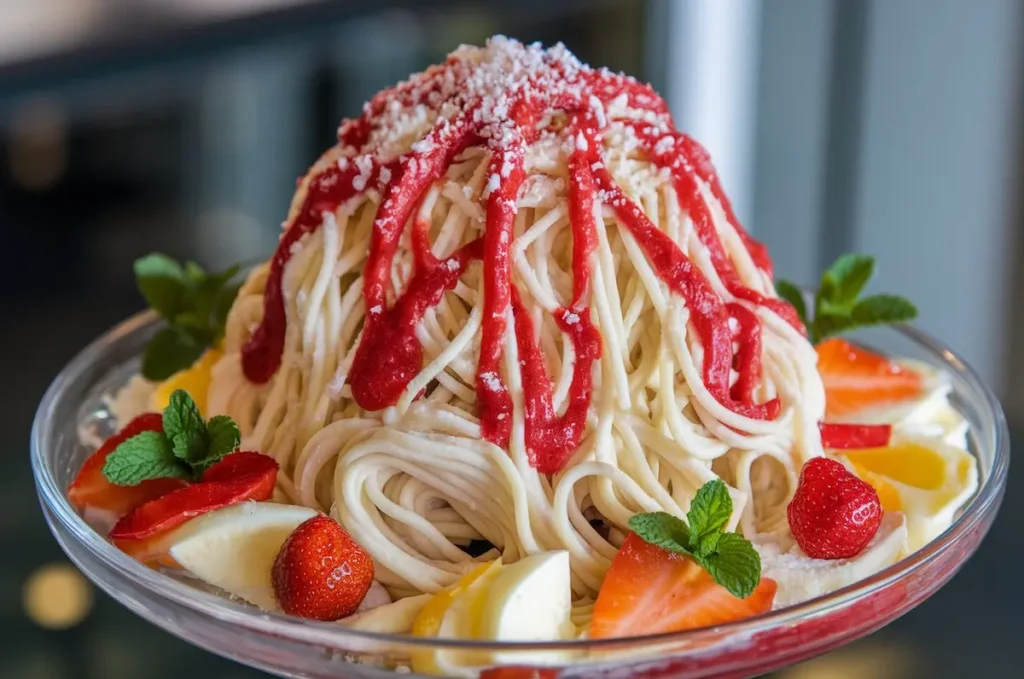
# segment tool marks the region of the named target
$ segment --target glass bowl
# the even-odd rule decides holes
[[[489,643],[378,634],[263,612],[219,594],[182,574],[151,570],[122,553],[90,528],[68,503],[64,492],[90,450],[79,441],[82,429],[104,438],[115,428],[103,399],[136,371],[143,346],[161,325],[152,313],[137,315],[99,338],[70,362],[48,389],[38,409],[31,434],[32,465],[43,512],[61,548],[94,583],[137,614],[164,629],[209,651],[284,677],[320,678],[410,676],[408,660],[415,653],[442,652],[465,655],[502,669],[469,670],[462,676],[510,679],[518,677],[626,677],[669,678],[744,677],[759,674],[815,656],[874,631],[921,603],[951,578],[978,547],[996,515],[1003,493],[1009,465],[1009,436],[999,403],[973,370],[947,348],[914,328],[884,329],[864,336],[871,345],[890,354],[916,359],[949,372],[953,384],[952,401],[970,423],[969,443],[979,462],[981,482],[978,491],[948,530],[921,550],[872,577],[822,597],[749,620],[687,632],[614,640],[549,643]]]

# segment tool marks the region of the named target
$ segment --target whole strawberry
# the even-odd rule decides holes
[[[804,465],[795,494],[787,509],[788,519],[792,534],[805,553],[812,558],[827,559],[849,558],[858,554],[868,545],[878,529],[882,518],[882,509],[877,493],[870,485],[858,478],[836,460],[820,457],[809,461]]]
[[[337,620],[352,614],[363,600],[373,581],[374,567],[371,557],[331,518],[320,515],[307,520],[296,528],[286,540],[276,558],[272,572],[273,587],[278,602],[285,613],[306,618],[327,621]]]

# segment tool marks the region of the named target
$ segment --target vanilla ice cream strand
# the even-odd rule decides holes
[[[240,352],[255,325],[266,278],[244,289],[229,317],[228,346],[210,387],[213,409],[245,422],[246,441],[276,456],[302,503],[323,507],[325,500],[317,497],[317,479],[334,476],[332,503],[345,526],[391,575],[391,586],[409,591],[434,591],[458,578],[462,557],[455,551],[471,526],[513,556],[560,548],[569,549],[577,595],[594,595],[614,545],[579,527],[584,501],[611,512],[610,523],[620,532],[633,511],[653,508],[680,514],[688,505],[700,476],[713,477],[708,465],[732,449],[813,447],[815,418],[785,414],[774,422],[744,418],[716,401],[704,385],[699,363],[705,356],[682,300],[666,287],[631,234],[595,200],[598,247],[590,259],[591,287],[586,302],[604,340],[586,436],[604,467],[590,468],[587,456],[576,458],[554,489],[533,468],[522,434],[525,425],[517,362],[503,370],[502,380],[513,396],[512,454],[480,439],[475,396],[483,270],[479,264],[469,265],[455,289],[421,323],[416,335],[423,347],[423,370],[408,383],[397,408],[386,417],[360,411],[345,380],[366,310],[352,291],[361,288],[365,254],[380,197],[351,210],[336,212],[327,237],[317,232],[301,241],[285,269],[287,329],[281,367],[266,385],[250,385],[239,368]],[[513,279],[535,319],[572,297],[569,222],[565,215],[567,155],[554,132],[543,134],[527,151],[527,170],[544,194],[522,194],[512,252]],[[640,202],[658,226],[671,235],[717,291],[725,290],[670,182],[638,153],[614,145],[636,143],[630,127],[613,118],[604,134],[605,155],[627,196]],[[472,147],[426,191],[417,211],[434,243],[433,256],[443,257],[481,235],[491,152]],[[807,340],[762,318],[765,394],[779,394],[785,407],[800,409],[805,400],[816,410],[823,394]],[[534,325],[544,352],[556,407],[567,402],[576,357],[559,327],[548,319]],[[766,294],[765,278],[706,186],[702,192],[725,252],[743,284]],[[313,177],[359,151],[337,146],[320,159],[299,186],[290,215],[299,214]],[[415,272],[406,232],[391,272],[396,295],[406,288]],[[419,519],[417,496],[447,502],[462,522],[446,514],[429,528]],[[639,421],[659,436],[657,447],[642,436],[628,443],[612,424],[625,415]],[[408,149],[431,125],[425,124],[398,140],[375,130],[372,142],[396,154]],[[480,63],[515,63],[520,46],[498,42],[479,52]],[[324,434],[339,424],[338,413],[351,413],[362,423],[355,434]],[[450,432],[441,421],[455,411],[476,429],[474,435]],[[736,522],[757,491],[736,487]],[[505,333],[506,358],[516,353],[511,321]],[[659,485],[667,478],[692,480],[694,486],[674,482],[670,493]],[[416,485],[381,482],[386,477],[416,479]],[[692,408],[699,422],[682,414]]]

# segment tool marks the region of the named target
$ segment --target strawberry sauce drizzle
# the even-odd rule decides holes
[[[387,185],[374,223],[368,258],[364,270],[364,297],[367,313],[362,339],[357,349],[349,379],[354,399],[366,410],[379,410],[395,403],[407,385],[423,366],[422,347],[414,331],[425,312],[438,304],[443,293],[455,286],[471,260],[480,256],[479,242],[474,241],[460,248],[443,262],[438,262],[429,249],[425,232],[414,238],[416,269],[406,291],[388,308],[387,292],[392,265],[402,233],[422,195],[431,184],[438,179],[455,157],[475,140],[475,135],[463,119],[450,126],[438,126],[428,137],[430,150],[421,154],[410,154],[401,160],[395,181]]]
[[[596,244],[596,229],[593,211],[595,189],[587,155],[578,149],[573,152],[569,162],[570,190],[570,225],[573,237],[573,300],[569,307],[556,310],[554,316],[556,325],[569,337],[574,349],[575,360],[566,409],[562,415],[557,415],[552,402],[552,385],[545,366],[544,356],[537,343],[533,322],[517,292],[513,287],[512,303],[523,385],[526,446],[532,466],[542,473],[553,474],[561,470],[578,446],[584,430],[592,392],[592,365],[601,355],[600,335],[592,323],[586,300],[590,285],[589,258]],[[591,144],[596,143],[591,132],[582,132]]]
[[[610,204],[620,220],[645,252],[661,280],[684,299],[690,312],[690,320],[700,339],[704,349],[703,380],[708,390],[717,401],[733,411],[750,418],[765,420],[778,412],[778,403],[760,404],[735,401],[730,393],[729,381],[733,362],[732,334],[727,307],[699,270],[666,233],[656,227],[637,204],[626,197],[603,166],[595,171],[598,185],[605,194],[605,202]]]
[[[343,169],[333,164],[310,181],[306,198],[301,210],[285,231],[271,261],[264,293],[264,317],[249,339],[242,352],[242,366],[247,379],[255,383],[266,383],[279,368],[284,347],[286,326],[285,305],[283,295],[283,272],[294,250],[303,238],[320,227],[325,214],[333,213],[338,206],[359,194],[353,183],[361,171],[351,162]],[[381,167],[374,165],[369,176],[368,183],[376,183],[379,179]]]
[[[730,317],[734,321],[733,340],[738,346],[734,356],[734,368],[739,375],[732,387],[730,394],[734,401],[744,403],[753,402],[755,389],[761,381],[762,374],[761,357],[762,342],[761,335],[761,327],[755,314],[748,308],[738,303],[731,303],[726,306]],[[770,411],[767,416],[771,419],[777,415],[779,402],[777,398],[766,404]]]
[[[503,446],[507,444],[512,422],[512,399],[500,377],[507,316],[512,294],[510,247],[512,242],[514,222],[517,209],[515,200],[524,177],[522,139],[520,138],[514,149],[495,154],[488,169],[489,174],[498,173],[507,162],[509,166],[508,175],[488,199],[486,216],[487,228],[484,237],[484,251],[483,290],[484,300],[481,344],[477,375],[477,394],[480,410],[481,427],[484,438]],[[525,393],[530,384],[524,369],[523,389]]]
[[[703,149],[673,129],[666,105],[650,87],[605,70],[592,70],[556,51],[536,52],[520,46],[512,48],[514,64],[493,83],[477,75],[488,65],[452,56],[447,62],[373,98],[360,118],[343,123],[338,138],[347,158],[313,176],[300,211],[288,226],[273,257],[266,286],[264,318],[242,351],[244,373],[251,382],[266,383],[280,366],[286,323],[282,286],[284,268],[301,237],[316,230],[326,214],[373,185],[382,192],[364,272],[365,324],[348,382],[359,406],[372,412],[394,404],[423,365],[423,350],[414,332],[420,320],[459,280],[473,260],[482,259],[484,312],[476,389],[483,437],[499,445],[509,444],[513,403],[501,373],[510,309],[520,366],[527,452],[532,465],[544,474],[557,473],[581,443],[592,395],[593,364],[601,356],[601,338],[589,316],[590,256],[597,240],[594,207],[598,192],[640,244],[662,279],[687,302],[691,322],[704,347],[703,379],[712,395],[727,408],[751,418],[772,419],[779,413],[778,399],[758,405],[751,400],[761,377],[761,324],[748,306],[724,303],[699,270],[664,232],[655,227],[637,204],[627,198],[601,163],[601,132],[607,127],[603,106],[620,97],[659,123],[635,128],[652,163],[670,169],[683,209],[690,214],[726,288],[745,303],[770,307],[799,327],[787,304],[743,287],[718,237],[698,187],[704,181],[718,199],[756,265],[770,277],[771,263],[763,247],[740,228]],[[551,382],[531,317],[513,281],[510,255],[519,191],[525,178],[524,151],[539,135],[537,121],[559,111],[571,121],[559,134],[571,134],[576,146],[570,157],[569,208],[573,247],[573,298],[570,306],[554,311],[555,322],[573,345],[575,357],[567,402],[561,415],[554,411]],[[413,221],[411,237],[415,267],[407,288],[389,304],[390,274],[400,238],[427,188],[441,177],[460,153],[477,144],[491,151],[488,174],[501,179],[487,197],[485,234],[441,261],[430,252],[428,225]],[[403,156],[387,161],[374,138],[396,122],[388,116],[396,109],[428,108],[438,113],[430,133]],[[735,367],[741,376],[730,390],[730,371]],[[656,143],[667,134],[672,138],[671,150]]]
[[[725,287],[734,297],[771,309],[803,334],[807,332],[792,306],[785,300],[767,297],[743,284],[716,231],[711,212],[701,193],[701,184],[706,185],[714,198],[721,206],[729,223],[735,230],[757,267],[771,275],[772,263],[764,246],[750,237],[736,217],[706,150],[695,139],[680,133],[659,134],[656,129],[648,125],[634,124],[633,128],[646,152],[653,163],[670,171],[681,208],[689,214],[701,243],[707,248],[714,268]]]

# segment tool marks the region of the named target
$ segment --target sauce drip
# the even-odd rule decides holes
[[[242,350],[243,371],[251,382],[266,383],[280,367],[287,323],[282,288],[283,271],[295,247],[341,205],[375,186],[381,195],[364,272],[365,323],[348,380],[356,403],[371,412],[394,404],[423,364],[423,350],[414,332],[423,315],[453,289],[472,261],[482,259],[484,303],[476,389],[482,434],[497,445],[509,445],[514,405],[502,372],[507,342],[514,341],[519,361],[525,444],[531,464],[543,474],[557,473],[580,445],[592,397],[593,363],[601,357],[601,338],[589,315],[590,258],[596,243],[595,200],[608,204],[641,246],[661,279],[687,302],[691,323],[704,348],[703,381],[716,400],[739,414],[758,419],[775,418],[780,402],[754,403],[754,393],[761,379],[761,326],[754,309],[765,305],[803,331],[794,311],[782,300],[767,298],[744,285],[728,257],[700,190],[705,185],[719,203],[755,266],[770,278],[772,265],[765,249],[741,229],[705,152],[696,142],[674,130],[665,103],[650,87],[625,76],[583,66],[560,47],[547,50],[494,39],[488,60],[471,50],[454,53],[448,61],[372,98],[358,119],[346,121],[339,130],[342,159],[311,177],[303,203],[287,227],[269,267],[262,321]],[[573,297],[569,306],[554,310],[554,321],[573,345],[573,377],[562,414],[555,412],[551,381],[532,320],[513,281],[510,254],[526,150],[544,132],[574,145],[569,160],[569,211],[573,248]],[[725,288],[741,302],[726,304],[680,248],[616,185],[601,159],[602,132],[608,129],[605,106],[615,101],[643,114],[644,123],[631,123],[651,163],[669,170],[683,210],[689,214]],[[411,238],[415,269],[406,289],[389,303],[391,268],[403,233],[427,189],[471,146],[483,146],[490,152],[485,234],[441,260],[431,252],[427,225],[413,220]],[[390,153],[395,129],[414,116],[430,116],[432,130],[405,153]],[[550,122],[556,115],[566,121],[557,130]],[[731,370],[740,375],[730,389]]]

